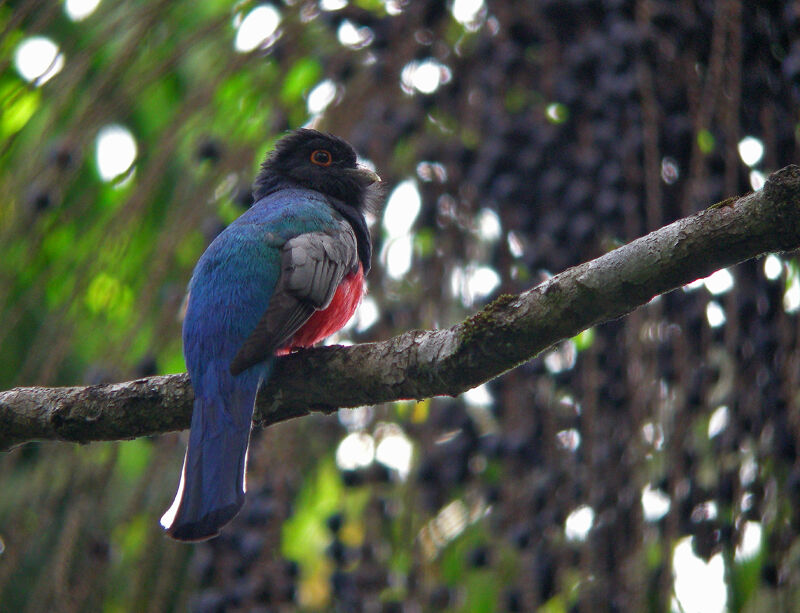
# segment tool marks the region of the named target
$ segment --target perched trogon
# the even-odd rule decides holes
[[[244,503],[246,462],[254,403],[259,385],[270,376],[276,355],[315,344],[341,328],[350,319],[364,294],[364,277],[370,268],[371,242],[364,214],[368,206],[377,202],[380,178],[372,171],[358,164],[354,149],[341,138],[304,128],[284,136],[266,158],[254,185],[254,205],[217,236],[198,261],[191,279],[183,328],[184,354],[195,396],[189,441],[176,498],[160,522],[171,538],[192,542],[212,537],[235,516]]]

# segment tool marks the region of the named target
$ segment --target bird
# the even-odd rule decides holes
[[[376,211],[380,201],[380,178],[374,171],[359,163],[354,148],[340,137],[306,128],[290,132],[278,141],[261,166],[253,187],[254,204],[216,237],[197,262],[190,281],[182,332],[184,357],[194,392],[194,402],[188,443],[176,497],[160,522],[167,535],[179,541],[194,542],[213,538],[237,514],[244,504],[246,463],[255,400],[259,387],[270,378],[277,355],[313,345],[342,328],[354,313],[365,292],[365,275],[369,272],[372,247],[365,212]]]

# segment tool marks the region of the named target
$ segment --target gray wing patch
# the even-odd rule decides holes
[[[268,308],[231,362],[230,372],[236,375],[264,359],[290,340],[315,311],[326,308],[330,303],[338,286],[347,273],[357,268],[358,260],[356,237],[350,225],[341,220],[332,232],[313,232],[300,235],[287,241],[282,249],[280,275]]]
[[[341,222],[342,230],[335,235],[320,233],[303,234],[288,241],[284,247],[283,274],[287,276],[286,285],[288,291],[299,298],[311,303],[317,309],[324,309],[329,305],[338,286],[345,274],[357,266],[357,252],[355,236],[348,223]]]

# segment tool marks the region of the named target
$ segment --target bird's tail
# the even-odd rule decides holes
[[[247,453],[254,402],[260,379],[258,369],[254,367],[234,379],[226,372],[220,375],[224,382],[213,381],[219,385],[203,385],[195,398],[189,440],[177,493],[174,501],[161,519],[161,525],[172,538],[183,541],[200,541],[216,536],[221,528],[237,514],[244,503]]]

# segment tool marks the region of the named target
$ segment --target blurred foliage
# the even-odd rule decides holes
[[[75,22],[57,2],[6,2],[0,11],[0,386],[89,384],[181,371],[180,309],[191,268],[210,240],[250,204],[249,186],[262,158],[283,131],[309,123],[348,138],[391,187],[411,178],[423,201],[411,241],[414,266],[399,279],[387,274],[390,245],[381,222],[373,224],[377,258],[369,280],[378,320],[351,328],[338,338],[364,342],[409,329],[450,325],[499,292],[513,293],[649,230],[757,185],[766,173],[798,159],[800,131],[800,10],[796,2],[590,0],[474,3],[474,15],[461,16],[469,2],[287,0],[272,6],[281,14],[278,30],[252,51],[236,52],[233,40],[255,2],[105,2]],[[534,611],[669,611],[677,591],[672,560],[685,536],[701,560],[722,560],[729,611],[797,610],[800,599],[800,465],[798,285],[795,259],[785,256],[730,269],[733,283],[720,290],[703,283],[655,300],[625,319],[593,328],[464,398],[371,407],[287,423],[253,435],[247,504],[238,518],[215,541],[186,547],[164,539],[156,522],[172,498],[183,452],[181,435],[89,446],[33,443],[0,457],[0,609],[12,611]],[[125,126],[137,143],[135,163],[112,181],[100,179],[97,134],[108,125]],[[27,82],[17,69],[15,52],[31,36],[45,36],[57,44],[64,66],[47,82]],[[354,433],[372,450],[359,465],[347,467],[337,452]],[[749,168],[736,148],[746,134],[760,139],[764,155]],[[315,116],[309,110],[309,94],[325,81],[334,88],[330,105]],[[760,528],[761,543],[745,557],[739,548],[747,525]],[[658,515],[646,514],[641,501],[648,490],[669,503]],[[576,510],[593,518],[589,532],[569,532]],[[393,463],[411,443],[410,470]],[[710,326],[709,311],[724,313],[724,321]]]

